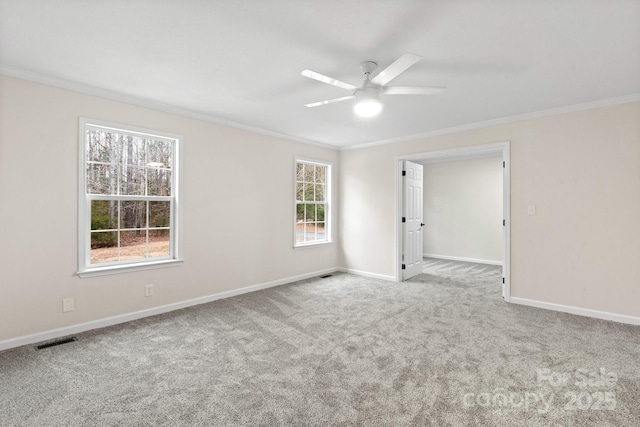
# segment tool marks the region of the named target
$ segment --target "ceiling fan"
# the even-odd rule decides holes
[[[380,95],[426,95],[440,93],[444,91],[447,87],[437,86],[409,87],[390,87],[385,85],[423,58],[420,56],[406,53],[371,79],[371,74],[377,67],[377,63],[370,61],[360,63],[361,72],[365,75],[365,79],[361,87],[357,87],[348,83],[305,69],[301,74],[306,77],[350,91],[350,95],[307,104],[306,107],[315,107],[356,98],[354,109],[357,114],[364,117],[374,116],[379,113],[383,107],[380,101]]]

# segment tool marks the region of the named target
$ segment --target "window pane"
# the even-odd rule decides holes
[[[120,234],[120,260],[127,260],[141,258],[145,258],[147,253],[147,239],[146,230],[136,230],[132,231],[122,231]]]
[[[120,195],[145,195],[145,167],[129,166],[122,166],[122,174],[120,178]]]
[[[120,142],[118,138],[116,138],[110,133],[103,130],[92,129],[88,129],[86,133],[86,160],[107,163],[115,163],[115,155],[119,150],[118,145]]]
[[[316,180],[314,180],[318,183],[325,183],[326,181],[326,167],[324,166],[316,166]]]
[[[315,179],[315,165],[307,164],[305,164],[304,177],[304,181],[306,182],[313,183]]]
[[[316,234],[315,236],[316,230],[316,224],[314,223],[309,223],[305,224],[305,241],[312,241],[316,240]]]
[[[147,202],[143,201],[120,201],[120,229],[145,228],[147,225],[147,211],[146,213]]]
[[[147,169],[147,183],[148,181],[147,195],[154,196],[171,196],[171,170],[151,167]]]
[[[170,255],[170,230],[149,230],[149,257],[164,257]]]
[[[304,201],[313,201],[315,200],[314,191],[314,185],[312,184],[303,184],[304,186]]]
[[[124,136],[124,146],[122,164],[143,167],[146,165],[145,141],[141,137],[135,136]]]
[[[315,201],[324,201],[325,199],[324,192],[325,194],[325,185],[323,184],[316,184],[315,187]]]
[[[305,205],[303,204],[298,204],[296,207],[296,222],[304,222],[305,216],[304,217]]]
[[[312,222],[305,224],[305,232],[304,241],[319,241],[326,240],[325,226],[325,222]],[[298,241],[302,241],[299,238]]]
[[[325,205],[323,204],[321,204],[317,206],[317,215],[316,220],[320,222],[324,222],[325,220]]]
[[[303,201],[304,199],[304,184],[300,183],[296,183],[296,201]]]
[[[147,165],[153,167],[159,167],[168,169],[172,168],[173,148],[173,142],[169,141],[159,141],[148,139],[147,142]]]
[[[303,242],[304,240],[304,224],[302,223],[298,224],[296,224],[296,242]]]
[[[302,182],[304,179],[304,163],[297,163],[296,166],[296,181],[298,182]]]
[[[170,213],[171,203],[168,201],[149,201],[149,228],[160,227],[170,227]]]
[[[91,243],[90,258],[92,263],[97,263],[118,261],[117,232],[113,231],[109,232],[91,232]]]
[[[96,230],[117,229],[117,201],[93,200],[91,202],[91,230]]]
[[[96,231],[91,233],[91,248],[104,248],[117,247],[117,231]]]
[[[316,220],[317,213],[316,212],[317,206],[314,204],[308,204],[306,205],[305,206],[305,222],[314,221]]]
[[[111,165],[89,163],[86,168],[86,194],[116,194],[117,180],[115,172],[115,168]]]

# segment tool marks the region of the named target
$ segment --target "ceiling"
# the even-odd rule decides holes
[[[300,141],[330,145],[339,148],[402,139],[486,121],[603,100],[640,95],[640,0],[476,0],[470,1],[432,0],[188,0],[0,0],[0,72],[107,94],[119,98]],[[389,84],[406,86],[439,85],[449,87],[444,94],[425,96],[384,96],[384,110],[377,118],[357,119],[352,110],[352,100],[308,109],[303,104],[350,94],[346,91],[300,76],[307,68],[360,87],[363,79],[358,63],[369,59],[378,63],[381,70],[406,52],[421,55],[423,59]]]

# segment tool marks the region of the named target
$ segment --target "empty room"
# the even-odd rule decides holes
[[[0,0],[0,426],[638,426],[640,415],[640,0],[479,1],[264,0],[212,1]]]

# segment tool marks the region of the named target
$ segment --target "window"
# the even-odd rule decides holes
[[[171,265],[179,262],[179,193],[178,189],[180,137],[85,119],[80,119],[79,218],[79,272],[80,277]]]
[[[296,159],[296,168],[295,189],[296,193],[295,214],[295,247],[330,242],[330,216],[329,212],[331,165],[326,163]]]

